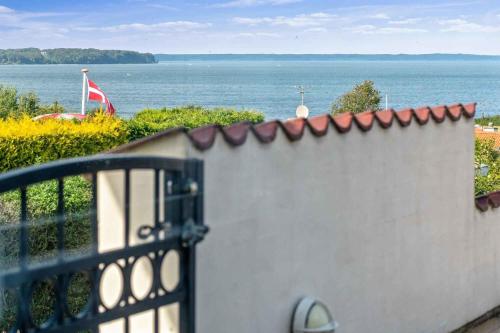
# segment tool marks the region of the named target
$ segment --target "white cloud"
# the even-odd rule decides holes
[[[414,28],[396,27],[378,27],[374,25],[360,25],[353,27],[343,29],[350,31],[354,33],[363,34],[402,34],[421,33],[425,33],[429,31],[425,29]]]
[[[470,22],[466,20],[462,19],[451,19],[449,20],[444,20],[439,22],[440,26],[441,25],[446,27],[440,30],[443,32],[448,32],[471,33],[476,33],[481,32],[485,33],[490,32],[500,32],[500,26],[495,26],[483,25],[476,23]]]
[[[288,4],[301,2],[303,0],[234,0],[228,2],[220,3],[213,5],[213,7],[222,8],[236,8],[249,7],[267,5],[275,6],[284,5]]]
[[[240,24],[252,26],[263,24],[266,24],[274,26],[304,27],[321,26],[328,22],[332,21],[336,16],[329,14],[320,12],[318,13],[308,14],[304,14],[291,17],[282,16],[272,17],[263,17],[253,18],[237,17],[233,18],[233,22]]]
[[[328,29],[327,29],[323,27],[315,27],[313,28],[309,28],[304,31],[306,32],[328,32]]]
[[[0,14],[5,14],[14,13],[14,10],[5,6],[1,6],[0,4]]]
[[[238,34],[238,36],[243,37],[255,38],[258,37],[277,38],[281,36],[280,35],[276,33],[262,32],[257,32],[253,33],[242,33]]]
[[[407,25],[416,24],[422,21],[422,19],[420,18],[406,18],[408,19],[394,20],[390,21],[387,23],[394,25]]]
[[[385,20],[389,20],[390,18],[390,16],[384,13],[380,13],[373,15],[369,16],[369,18],[376,19]]]
[[[116,25],[112,26],[100,27],[77,27],[73,30],[82,31],[93,31],[116,32],[132,31],[147,32],[158,32],[162,31],[164,32],[169,30],[176,31],[185,31],[205,29],[210,27],[213,25],[210,23],[204,23],[189,21],[172,21],[168,22],[164,22],[152,24],[137,23]]]

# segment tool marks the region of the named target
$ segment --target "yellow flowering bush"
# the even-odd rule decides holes
[[[56,120],[51,119],[36,121],[26,116],[18,119],[10,118],[0,121],[0,173],[12,169],[60,159],[95,154],[110,149],[126,142],[128,132],[127,127],[121,119],[102,114],[98,114],[83,121]]]

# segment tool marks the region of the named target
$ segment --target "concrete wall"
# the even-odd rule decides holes
[[[198,248],[197,275],[197,315],[198,333],[248,333],[289,332],[293,309],[299,298],[306,295],[317,297],[329,306],[343,333],[419,333],[450,332],[500,304],[500,275],[497,259],[500,255],[500,210],[479,213],[474,206],[473,177],[473,120],[462,119],[456,122],[446,121],[442,124],[413,125],[403,128],[395,124],[388,131],[375,126],[365,134],[354,127],[349,133],[339,134],[331,128],[327,136],[317,138],[307,131],[301,140],[290,142],[280,130],[274,143],[262,144],[250,133],[244,146],[232,147],[219,134],[213,147],[203,152],[194,149],[187,139],[165,137],[129,150],[134,153],[159,152],[163,156],[179,156],[181,145],[186,156],[205,160],[205,221],[212,231]]]

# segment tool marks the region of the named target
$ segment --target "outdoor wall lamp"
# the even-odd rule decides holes
[[[301,299],[295,309],[293,317],[293,328],[292,326],[293,333],[334,333],[339,324],[336,323],[326,305],[315,299],[306,296],[305,298]]]

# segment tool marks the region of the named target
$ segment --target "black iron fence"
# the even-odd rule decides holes
[[[154,311],[152,327],[155,332],[159,332],[161,307],[176,303],[179,307],[178,329],[182,333],[193,333],[195,329],[195,244],[203,239],[208,230],[203,224],[203,166],[201,160],[183,160],[152,157],[135,157],[115,155],[67,160],[9,172],[0,176],[0,254],[2,267],[0,271],[0,331],[17,332],[97,332],[101,324],[116,320],[123,320],[122,331],[129,332],[130,316],[147,311]],[[105,252],[99,249],[99,227],[104,223],[118,223],[112,220],[100,221],[98,211],[110,207],[99,207],[99,177],[113,171],[121,171],[124,193],[120,196],[124,231],[123,247]],[[138,207],[153,210],[154,223],[142,225],[132,230],[131,223],[131,172],[137,170],[151,170],[153,182],[152,207]],[[104,301],[102,295],[102,277],[111,269],[115,270],[122,282],[114,305]],[[140,296],[133,291],[133,271],[140,261],[150,267],[150,287]],[[163,272],[167,256],[174,251],[177,257],[178,282],[173,286],[166,286]],[[136,244],[130,244],[131,235],[143,241]],[[40,214],[46,210],[50,214]]]

